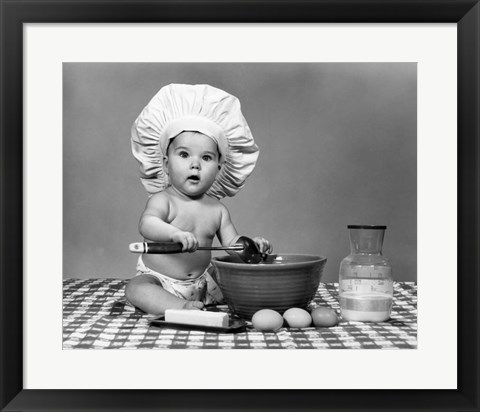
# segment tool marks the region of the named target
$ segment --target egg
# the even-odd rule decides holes
[[[283,317],[287,323],[289,327],[300,328],[304,328],[310,326],[312,322],[312,318],[307,311],[300,308],[291,308],[284,312]]]
[[[338,318],[336,313],[333,309],[325,307],[318,307],[311,312],[311,316],[313,320],[314,325],[318,327],[328,327],[335,326],[338,322]]]
[[[282,327],[283,323],[283,318],[281,314],[273,310],[269,309],[262,309],[254,313],[252,320],[253,327],[259,331],[265,332],[268,331],[275,331]]]

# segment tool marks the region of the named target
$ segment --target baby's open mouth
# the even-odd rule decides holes
[[[192,175],[188,177],[188,180],[197,181],[201,180],[200,179],[199,176],[195,175]]]

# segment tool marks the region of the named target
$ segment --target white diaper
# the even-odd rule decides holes
[[[214,271],[214,267],[210,264],[202,275],[194,279],[180,280],[172,278],[157,272],[149,268],[145,265],[141,256],[140,256],[137,263],[137,276],[140,275],[145,274],[153,276],[159,280],[163,288],[170,293],[180,298],[191,301],[201,301],[205,304],[219,304],[224,302],[224,298],[220,289],[210,274]]]

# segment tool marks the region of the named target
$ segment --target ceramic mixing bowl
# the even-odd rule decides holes
[[[306,308],[315,295],[321,278],[326,261],[325,257],[297,254],[282,254],[259,264],[252,264],[240,263],[236,257],[227,255],[213,258],[212,263],[216,270],[214,276],[224,296],[230,310],[243,318],[250,319],[257,310],[268,308],[282,313],[291,307]]]

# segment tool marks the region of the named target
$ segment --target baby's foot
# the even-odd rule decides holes
[[[203,302],[199,301],[188,301],[184,304],[183,308],[186,309],[194,309],[199,310],[203,308],[204,306]]]

